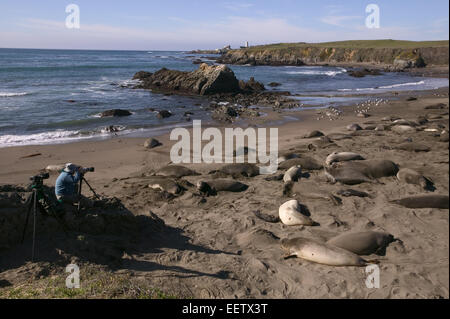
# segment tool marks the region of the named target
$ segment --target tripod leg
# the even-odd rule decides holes
[[[77,210],[79,214],[81,210],[81,199],[82,185],[84,178],[82,177],[81,176],[80,180],[78,192],[78,205]]]
[[[23,231],[22,239],[21,243],[23,244],[25,237],[27,226],[28,226],[29,216],[31,212],[32,208],[34,204],[34,198],[35,194],[34,189],[28,200],[29,201],[27,215],[26,214],[26,219]]]
[[[34,195],[33,212],[33,234],[32,251],[32,255],[31,260],[33,263],[34,259],[35,247],[36,231],[36,227],[37,211],[37,193],[38,192],[34,191]]]
[[[100,200],[100,198],[93,188],[91,186],[84,177],[83,179],[86,184],[90,189],[93,193],[95,197],[99,200]]]

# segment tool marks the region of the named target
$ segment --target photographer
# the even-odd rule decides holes
[[[82,196],[77,193],[77,185],[82,178],[86,170],[79,166],[75,165],[71,163],[68,163],[57,179],[55,187],[55,193],[58,200],[63,203],[72,205],[79,202],[81,199],[83,207],[93,207],[92,201]]]

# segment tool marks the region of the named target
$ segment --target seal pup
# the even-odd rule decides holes
[[[278,165],[279,164],[286,161],[292,159],[301,157],[297,154],[293,153],[289,153],[279,157],[277,161]]]
[[[432,208],[445,209],[449,209],[449,195],[442,195],[428,194],[426,195],[419,195],[408,197],[402,199],[396,200],[390,202],[396,204],[403,206],[407,208]]]
[[[301,165],[297,165],[292,167],[284,174],[283,180],[285,182],[283,183],[294,182],[298,181],[301,176],[302,172]]]
[[[360,267],[367,266],[368,262],[357,255],[351,252],[341,248],[311,239],[303,238],[296,238],[292,239],[282,239],[281,243],[281,247],[285,254],[285,258],[292,256],[294,256],[313,262],[326,265],[335,266],[355,266]]]
[[[304,135],[303,136],[304,139],[315,138],[319,137],[324,136],[324,132],[323,134],[322,132],[317,130],[312,130],[314,131],[309,132]]]
[[[360,171],[349,167],[339,167],[335,164],[330,167],[325,169],[325,176],[328,182],[334,184],[338,182],[347,185],[355,185],[367,182],[372,182],[372,180]]]
[[[301,225],[310,226],[316,225],[316,223],[309,217],[303,214],[302,210],[303,210],[300,204],[297,200],[291,200],[280,206],[279,211],[279,216],[282,223],[289,226],[297,226]]]
[[[399,150],[407,151],[412,152],[428,152],[432,149],[426,145],[418,143],[412,142],[407,142],[395,146],[392,148]]]
[[[405,168],[400,170],[397,174],[397,179],[402,182],[409,184],[419,185],[420,186],[425,189],[432,190],[434,190],[434,186],[432,181],[428,179],[416,171],[413,170],[408,168]]]
[[[364,160],[364,158],[360,155],[356,153],[350,152],[334,152],[327,156],[325,163],[329,167],[332,163],[337,162],[347,161],[358,160]]]
[[[294,166],[299,165],[305,170],[320,170],[324,167],[323,166],[313,158],[305,156],[306,157],[295,158],[287,160],[283,162],[279,165],[279,169],[288,169]]]
[[[215,195],[219,192],[223,191],[230,192],[242,192],[248,189],[248,185],[239,182],[234,180],[226,179],[215,179],[217,180],[205,181],[199,181],[197,184],[197,188],[201,193],[205,193],[209,195]]]
[[[369,231],[363,232],[345,233],[329,240],[326,243],[349,251],[359,255],[383,254],[385,249],[390,243],[394,241],[394,237],[390,234],[383,232]]]
[[[345,197],[353,197],[351,196],[358,197],[363,197],[361,198],[369,197],[369,194],[365,192],[359,191],[352,189],[342,189],[338,191],[337,190],[336,194]]]
[[[445,130],[441,132],[439,139],[442,142],[449,142],[449,132],[446,130]]]
[[[396,125],[391,127],[391,131],[392,131],[399,134],[408,133],[413,133],[417,131],[417,129],[416,128],[409,125]]]
[[[235,177],[241,176],[248,177],[252,177],[260,175],[260,171],[259,167],[253,164],[249,163],[237,163],[233,164],[225,165],[217,171],[212,171],[208,174],[213,174],[217,172],[218,172]]]
[[[351,124],[346,127],[347,130],[350,131],[358,131],[363,130],[361,126],[355,123],[353,124]]]
[[[397,165],[393,162],[389,160],[366,160],[362,161],[356,161],[336,163],[332,165],[338,165],[338,167],[347,168],[359,171],[360,172],[369,178],[374,179],[378,178],[394,176],[398,173],[399,169]]]
[[[175,165],[170,165],[162,168],[157,171],[156,174],[158,176],[173,177],[180,178],[186,176],[196,176],[200,175],[200,174],[190,169],[183,166]]]
[[[302,183],[295,183],[291,182],[284,184],[283,191],[283,195],[287,196],[291,198],[295,198],[299,195],[302,199],[304,198],[316,200],[321,200],[330,201],[333,205],[337,206],[342,205],[342,201],[339,197],[335,196],[327,190],[321,188],[315,181],[307,180],[303,180]]]
[[[262,212],[258,210],[253,212],[256,217],[267,222],[272,223],[278,223],[281,221],[279,217],[277,216],[272,215],[264,213],[262,213]]]
[[[183,190],[183,188],[177,183],[173,180],[165,177],[152,177],[149,181],[149,188],[164,191],[171,194],[176,195],[180,194]]]

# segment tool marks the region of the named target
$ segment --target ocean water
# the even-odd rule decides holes
[[[180,70],[191,71],[199,67],[191,62],[201,56],[183,52],[143,51],[92,51],[0,49],[0,147],[23,145],[63,143],[84,139],[112,137],[105,128],[111,125],[118,127],[120,131],[117,135],[130,136],[150,136],[160,134],[175,126],[187,126],[192,124],[183,116],[186,111],[194,112],[191,118],[210,122],[210,114],[203,108],[209,104],[206,98],[196,97],[167,96],[146,91],[131,89],[135,83],[131,80],[135,73],[142,70],[153,72],[163,67]],[[328,67],[308,67],[230,66],[238,78],[246,80],[252,77],[266,85],[271,82],[278,82],[282,84],[275,90],[287,90],[294,94],[310,95],[305,101],[314,101],[318,108],[330,105],[345,105],[345,103],[354,102],[355,98],[340,97],[339,95],[358,94],[405,90],[423,90],[448,86],[448,79],[415,77],[405,73],[387,73],[380,76],[368,76],[364,78],[354,78],[349,76],[344,68]],[[133,113],[130,117],[116,118],[100,118],[98,114],[105,110],[117,108],[129,110]],[[175,116],[162,120],[158,119],[155,112],[150,110],[170,110]],[[315,97],[316,96],[332,96],[327,98]]]

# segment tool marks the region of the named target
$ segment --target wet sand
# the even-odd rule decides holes
[[[448,209],[408,209],[389,202],[407,196],[427,193],[420,186],[400,183],[395,177],[382,177],[375,182],[351,186],[327,183],[323,170],[308,171],[310,177],[299,179],[303,190],[291,198],[282,194],[283,181],[265,181],[266,176],[238,177],[239,181],[250,187],[243,193],[220,192],[217,196],[200,197],[195,187],[198,181],[210,179],[209,172],[222,166],[218,164],[190,164],[186,166],[203,175],[182,178],[190,184],[183,193],[173,198],[165,198],[148,186],[151,173],[170,163],[169,152],[173,143],[167,134],[156,138],[164,145],[148,151],[143,146],[144,138],[114,138],[104,141],[93,141],[59,145],[13,147],[0,149],[0,184],[27,185],[29,177],[48,165],[69,162],[95,167],[96,171],[85,176],[99,194],[118,198],[133,215],[155,215],[166,225],[130,244],[126,252],[106,267],[115,274],[124,274],[179,297],[215,298],[449,298],[449,228]],[[279,126],[279,154],[291,152],[312,157],[322,164],[333,151],[349,151],[358,153],[367,159],[389,159],[403,168],[415,169],[433,181],[436,194],[449,195],[448,142],[441,142],[436,134],[449,127],[448,102],[448,88],[434,92],[410,93],[419,100],[407,101],[408,93],[402,93],[396,101],[373,106],[369,109],[370,118],[356,117],[357,106],[342,107],[339,115],[327,115],[312,109],[296,112],[270,113],[267,117],[256,119],[251,125],[269,125],[290,116],[300,119]],[[367,259],[378,259],[381,273],[381,289],[368,289],[365,284],[366,276],[364,268],[319,265],[300,259],[284,259],[279,239],[301,237],[326,240],[343,233],[378,229],[390,233],[398,240],[389,245],[384,256],[367,256]],[[34,264],[26,263],[18,254],[25,247],[19,244],[1,252],[0,279],[8,281],[13,287],[19,286],[38,271],[49,268],[47,276],[64,275],[64,268],[51,266],[61,264],[57,257],[45,258]],[[254,216],[255,210],[277,216],[279,206],[294,197],[309,209],[312,218],[321,226],[286,226],[280,223],[268,223]],[[390,123],[382,118],[391,116],[416,121],[421,115],[429,119],[417,132],[400,134],[390,131],[363,130],[353,134],[345,127],[356,122],[363,127]],[[342,197],[342,206],[326,199],[327,195],[348,188],[368,192],[370,198]],[[395,149],[407,139],[427,145],[430,152],[412,152]],[[323,144],[314,139],[303,139],[303,135],[313,130],[319,130],[331,137],[333,143]],[[444,109],[424,109],[438,103],[445,103]],[[312,190],[326,195],[322,198],[311,196]],[[57,176],[53,174],[46,184],[52,186]],[[45,246],[48,251],[56,250],[48,241]],[[36,153],[43,154],[29,158],[21,158]],[[433,133],[423,129],[437,129]],[[335,133],[342,133],[339,139]]]

